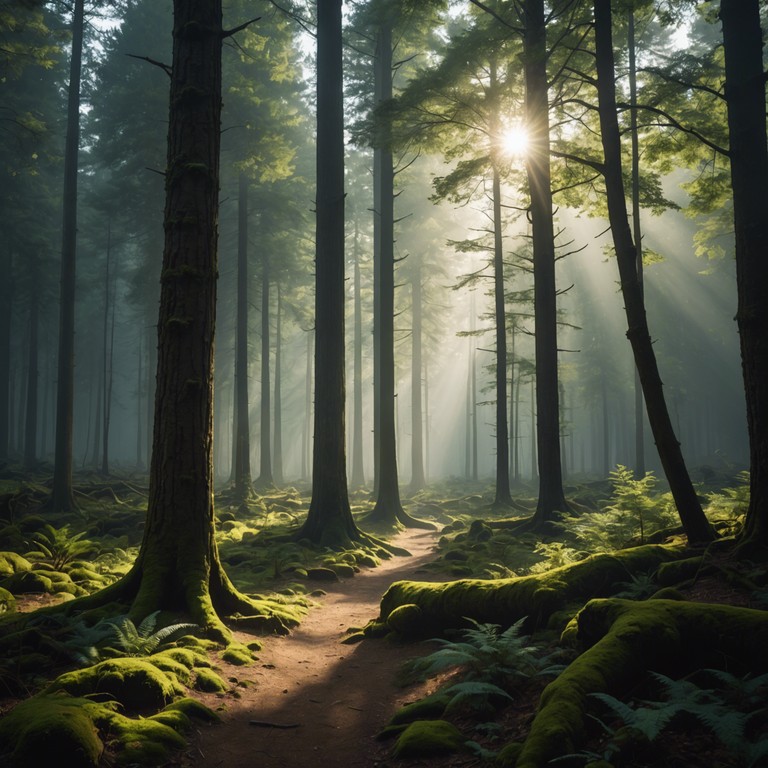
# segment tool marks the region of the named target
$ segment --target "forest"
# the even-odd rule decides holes
[[[764,27],[768,8],[757,0],[0,0],[0,650],[0,763],[10,768],[170,766],[404,768],[409,766],[757,768],[768,765],[768,158]]]

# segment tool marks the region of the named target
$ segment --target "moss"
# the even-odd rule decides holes
[[[65,755],[67,768],[93,768],[97,765],[105,747],[90,715],[95,705],[88,700],[59,695],[36,696],[19,704],[0,720],[0,753],[6,756],[2,764],[8,768],[26,768],[60,764]]]
[[[246,646],[239,643],[232,643],[223,651],[221,656],[223,660],[235,665],[241,666],[245,666],[254,662],[254,655]]]
[[[192,724],[188,716],[182,711],[177,709],[173,710],[166,708],[160,712],[150,716],[148,719],[162,724],[172,729],[178,733],[182,733],[190,729]]]
[[[578,562],[538,574],[512,578],[491,580],[470,579],[441,583],[403,581],[394,583],[382,598],[379,620],[384,622],[397,607],[409,604],[419,605],[424,615],[416,636],[430,636],[449,628],[462,627],[467,616],[482,623],[493,623],[508,626],[519,618],[528,617],[528,630],[543,625],[554,612],[563,610],[576,601],[614,594],[617,583],[626,581],[628,573],[647,572],[665,562],[681,558],[680,549],[658,545],[647,545],[611,554],[597,554]]]
[[[422,610],[418,605],[412,604],[406,604],[399,606],[392,611],[387,618],[386,623],[389,628],[405,636],[417,636],[420,632],[420,626],[423,619]]]
[[[420,700],[404,706],[395,713],[389,721],[389,725],[399,725],[412,722],[416,720],[431,719],[438,718],[442,716],[452,697],[444,692],[438,691]]]
[[[53,590],[53,583],[49,577],[40,571],[31,571],[17,572],[6,578],[0,584],[1,586],[14,594],[43,593],[51,593]]]
[[[30,561],[15,552],[8,552],[4,551],[0,553],[0,576],[8,576],[17,573],[31,570],[32,565]]]
[[[316,568],[307,569],[307,579],[318,581],[333,582],[339,581],[339,578],[335,571],[329,568],[323,567]]]
[[[703,556],[688,558],[674,562],[664,563],[659,566],[656,576],[657,582],[662,586],[674,586],[695,577],[701,570],[704,560]]]
[[[207,693],[218,693],[226,691],[228,687],[224,680],[215,672],[211,669],[205,668],[198,669],[194,685],[195,689]]]
[[[201,667],[210,667],[211,663],[207,656],[204,654],[189,648],[179,647],[172,647],[155,654],[150,657],[150,661],[156,664],[157,659],[169,658],[178,663],[184,665],[187,669],[191,669]]]
[[[152,718],[133,719],[115,712],[103,724],[114,738],[113,746],[117,751],[116,757],[118,765],[124,766],[137,765],[160,765],[166,763],[173,752],[186,747],[186,741],[171,727]]]
[[[162,712],[174,711],[178,710],[184,713],[187,718],[193,718],[205,722],[217,722],[221,719],[219,715],[196,699],[189,697],[184,697],[173,702],[166,707]]]
[[[464,747],[466,740],[459,730],[452,724],[443,720],[421,720],[409,724],[399,736],[393,750],[393,755],[397,758],[405,759],[455,753],[461,751]]]
[[[149,661],[137,658],[122,658],[108,660],[87,668],[65,673],[51,683],[45,691],[50,692],[62,690],[74,696],[91,696],[97,694],[105,694],[118,702],[128,711],[158,710],[167,704],[174,696],[183,694],[183,690],[172,675],[159,669]]]
[[[349,578],[354,577],[356,571],[355,567],[347,563],[330,563],[326,566],[331,569],[339,578]]]
[[[552,759],[572,752],[583,736],[587,698],[590,693],[603,691],[617,696],[632,687],[650,670],[679,676],[698,668],[726,666],[732,673],[761,672],[768,668],[764,651],[768,638],[768,613],[759,610],[659,599],[642,602],[614,599],[590,600],[565,631],[583,652],[542,694],[538,710],[519,758],[515,768],[542,768]]]
[[[6,589],[0,587],[0,615],[7,613],[10,613],[16,610],[16,600],[13,594]]]

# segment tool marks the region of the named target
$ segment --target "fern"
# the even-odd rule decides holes
[[[467,709],[478,711],[486,711],[490,706],[490,698],[497,697],[511,701],[512,697],[500,687],[491,683],[472,681],[465,681],[449,686],[443,692],[451,697],[446,706],[445,715]]]
[[[166,626],[154,631],[159,611],[155,611],[144,618],[138,627],[127,616],[111,621],[116,641],[123,653],[130,656],[146,656],[154,652],[162,643],[179,630],[195,628],[198,626],[191,623],[178,623]]]
[[[402,669],[406,681],[424,680],[454,669],[462,668],[464,680],[490,683],[505,679],[518,680],[530,678],[544,668],[550,657],[540,657],[539,647],[526,644],[526,638],[520,636],[520,632],[525,619],[521,619],[501,633],[499,625],[479,623],[467,618],[474,626],[462,631],[463,641],[458,642],[437,638],[431,641],[443,646],[430,655],[407,662]]]
[[[34,532],[30,545],[36,548],[27,553],[27,558],[49,563],[54,570],[61,570],[72,561],[96,552],[98,548],[96,543],[83,538],[86,533],[71,534],[68,524],[58,529],[49,524],[45,524],[42,531]]]
[[[630,581],[622,582],[618,582],[616,586],[622,588],[614,597],[635,600],[641,600],[646,598],[657,591],[658,587],[655,581],[652,573],[640,573],[638,574],[630,574]]]

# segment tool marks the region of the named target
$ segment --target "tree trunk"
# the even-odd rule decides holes
[[[269,254],[264,250],[262,262],[261,307],[261,390],[260,413],[260,470],[256,485],[261,489],[271,488],[273,483],[271,444],[271,400],[270,393],[271,383],[270,360],[270,261]]]
[[[79,603],[89,605],[132,598],[130,616],[136,621],[159,609],[183,613],[221,639],[230,636],[218,615],[239,612],[247,615],[268,607],[237,592],[222,569],[214,536],[212,441],[213,429],[213,360],[216,292],[221,84],[222,0],[175,0],[164,227],[165,235],[158,329],[157,382],[148,507],[143,543],[133,568],[122,580]],[[264,617],[263,625],[280,629],[285,623],[279,615]]]
[[[768,156],[766,149],[766,105],[762,58],[762,41],[758,0],[721,0],[720,15],[723,27],[731,170],[734,212],[738,305],[736,318],[739,331],[750,445],[750,500],[743,537],[752,544],[768,545],[768,341],[765,330],[768,326],[768,304],[765,295],[768,278]]]
[[[344,147],[341,0],[317,0],[317,167],[315,283],[316,287],[315,328],[315,391],[312,496],[307,520],[295,536],[326,545],[342,545],[362,537],[351,515],[346,476],[345,433],[344,228]]]
[[[274,406],[273,465],[273,474],[274,482],[278,485],[283,484],[282,437],[282,354],[281,329],[281,319],[282,305],[280,287],[277,283],[276,329],[275,336],[275,364],[274,387]]]
[[[139,470],[144,469],[143,452],[142,417],[142,394],[144,382],[142,369],[143,367],[143,355],[141,334],[139,334],[137,356],[137,381],[136,379],[137,393],[136,424],[136,465]]]
[[[32,289],[30,297],[27,383],[26,400],[26,411],[24,441],[24,465],[26,469],[33,470],[37,463],[37,438],[38,388],[39,374],[38,367],[39,305],[37,289],[39,271],[36,257],[32,257]]]
[[[426,484],[424,471],[423,438],[422,385],[422,274],[420,256],[412,254],[411,258],[416,260],[412,281],[412,340],[411,401],[412,435],[410,491],[416,492],[422,489]]]
[[[69,512],[76,508],[72,488],[73,444],[74,359],[77,215],[78,162],[80,125],[80,88],[84,19],[84,0],[75,0],[72,25],[72,44],[64,160],[62,251],[61,256],[56,431],[53,485],[49,505],[52,512]]]
[[[105,287],[105,299],[103,361],[104,386],[103,391],[103,414],[102,454],[101,475],[109,476],[109,442],[113,379],[114,344],[116,301],[117,273],[112,277],[111,296],[110,288],[111,227],[111,223],[108,227],[107,260]],[[111,310],[111,326],[108,333],[108,318]]]
[[[535,335],[536,374],[537,454],[539,481],[539,498],[531,526],[535,528],[554,519],[557,513],[569,510],[563,492],[560,451],[559,422],[555,256],[549,144],[549,119],[546,30],[543,0],[527,0],[524,4],[524,58],[526,93],[526,116],[529,144],[526,165],[530,195],[533,251]]]
[[[363,448],[362,359],[362,313],[361,274],[359,260],[359,229],[357,213],[355,213],[354,230],[354,337],[353,345],[354,355],[353,429],[352,446],[351,488],[363,488],[365,484]]]
[[[244,503],[251,494],[252,486],[250,463],[250,429],[248,383],[248,186],[247,176],[241,172],[238,178],[238,235],[236,309],[235,374],[235,411],[233,418],[234,437],[232,462],[235,496],[238,501]]]
[[[639,161],[640,155],[637,110],[633,108],[630,112],[630,130],[632,146],[632,166],[631,170],[632,186],[632,208],[633,236],[636,249],[636,262],[637,276],[641,297],[644,293],[643,284],[643,258],[640,201],[640,184]],[[645,447],[644,435],[645,411],[639,373],[635,367],[634,385],[635,451],[634,472],[637,479],[645,477]],[[636,51],[635,36],[635,19],[634,8],[629,8],[628,13],[628,44],[629,66],[630,104],[634,107],[637,101]]]
[[[394,178],[393,159],[388,135],[385,130],[378,139],[379,149],[378,175],[374,179],[374,185],[379,188],[377,216],[379,225],[376,231],[379,239],[378,252],[379,258],[376,270],[379,317],[378,329],[379,359],[378,389],[375,393],[379,415],[379,432],[373,436],[378,446],[378,465],[376,473],[376,503],[366,519],[369,523],[391,527],[401,524],[410,527],[434,528],[431,524],[416,520],[404,511],[400,499],[398,473],[395,398],[394,321]],[[380,23],[378,30],[375,66],[378,102],[386,102],[392,98],[392,29],[390,20],[386,18]]]
[[[636,267],[637,252],[629,226],[622,175],[620,137],[617,118],[615,93],[610,0],[595,0],[595,37],[600,125],[605,161],[604,170],[609,219],[617,258],[628,326],[627,336],[631,343],[636,365],[641,381],[649,419],[661,462],[687,536],[691,542],[711,541],[715,535],[704,514],[688,473],[668,412],[648,325]]]
[[[0,281],[0,464],[7,462],[9,457],[10,437],[11,390],[10,383],[11,360],[10,347],[13,291],[13,260],[9,250],[2,248],[2,264],[0,272],[4,275],[4,279]]]
[[[306,337],[307,341],[306,346],[305,394],[304,423],[302,433],[302,454],[301,477],[306,480],[310,479],[310,474],[309,470],[310,460],[312,413],[312,360],[313,335],[310,331]]]

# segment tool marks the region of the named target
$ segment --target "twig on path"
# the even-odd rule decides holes
[[[270,728],[287,729],[291,729],[300,727],[300,723],[277,723],[268,721],[250,720],[249,725],[260,727]]]

